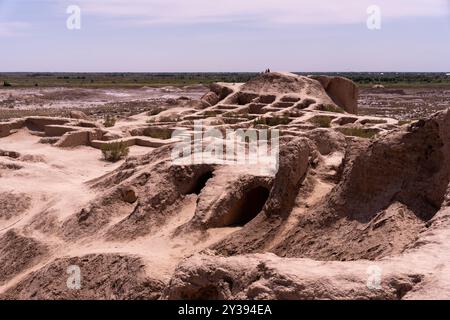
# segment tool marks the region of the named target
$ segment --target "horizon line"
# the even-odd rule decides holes
[[[192,74],[198,73],[209,74],[245,73],[251,74],[252,73],[264,73],[264,71],[0,71],[0,74],[29,73],[43,74],[47,73],[56,74],[60,73],[89,74],[97,73],[98,74],[113,74],[117,73],[128,74]],[[450,73],[450,70],[446,71],[280,71],[274,70],[270,72],[287,72],[296,74],[315,73],[376,73],[380,74],[387,73],[446,73],[446,74]]]

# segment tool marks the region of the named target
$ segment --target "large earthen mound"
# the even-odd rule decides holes
[[[131,256],[112,254],[93,254],[87,256],[57,259],[27,277],[4,294],[3,298],[10,299],[71,299],[104,299],[123,300],[140,299],[150,300],[159,298],[163,286],[162,282],[150,278],[145,275],[144,265],[140,258]],[[80,282],[76,281],[79,270]]]
[[[307,77],[277,72],[262,74],[244,84],[217,83],[199,100],[184,98],[168,100],[152,112],[121,119],[111,128],[75,113],[72,118],[31,117],[0,123],[2,150],[0,154],[0,225],[1,297],[9,299],[360,299],[408,299],[449,296],[448,270],[450,234],[450,109],[405,125],[394,119],[357,116],[358,89],[350,80],[338,77],[316,76]],[[236,151],[225,161],[191,161],[216,146],[223,145],[229,137],[219,135],[231,130],[247,130],[260,136],[264,130],[279,136],[279,148],[271,144],[266,151],[276,153],[276,162],[241,163]],[[102,160],[100,149],[112,143],[119,143],[129,147],[130,155],[114,164]],[[81,270],[81,288],[69,288],[67,269],[75,265]],[[380,281],[375,287],[367,284],[372,269],[382,273]],[[194,153],[174,161],[186,148]],[[213,129],[218,136],[203,136],[205,129]],[[244,139],[238,145],[250,149],[250,142]]]
[[[9,230],[0,237],[0,285],[4,284],[9,280],[37,263],[44,257],[47,252],[46,246],[31,238],[25,237],[19,234],[14,230]]]

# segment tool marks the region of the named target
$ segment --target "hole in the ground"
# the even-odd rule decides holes
[[[238,95],[237,102],[237,104],[241,105],[245,105],[250,103],[255,100],[258,96],[257,94],[244,92],[240,92]]]
[[[250,104],[249,105],[249,113],[254,114],[262,114],[262,108],[266,106],[266,104],[258,103],[252,103]]]
[[[298,102],[302,99],[301,98],[296,96],[286,95],[284,96],[280,99],[283,102],[294,102],[292,103]]]
[[[260,103],[269,104],[273,103],[276,99],[277,97],[274,95],[262,95],[264,96],[260,96],[256,101]]]
[[[212,178],[213,177],[213,173],[212,171],[208,171],[204,173],[199,177],[198,177],[193,186],[189,192],[186,193],[189,194],[194,194],[199,195],[202,190],[205,186],[208,180]]]
[[[269,196],[270,191],[265,187],[259,186],[252,189],[245,194],[230,210],[224,218],[223,226],[242,226],[246,224],[256,217],[260,213],[264,206]]]

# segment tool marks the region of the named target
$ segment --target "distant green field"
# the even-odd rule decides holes
[[[342,73],[338,75],[350,78],[362,87],[372,87],[373,85],[380,84],[386,87],[446,87],[450,86],[450,76],[445,73]]]
[[[35,86],[46,87],[56,87],[60,86],[67,87],[100,87],[133,87],[152,86],[156,87],[165,86],[184,86],[202,84],[206,85],[211,83],[224,81],[227,82],[243,82],[247,81],[256,75],[255,73],[0,73],[0,86],[4,86],[21,87],[31,87]]]
[[[165,86],[184,86],[202,84],[206,85],[216,82],[245,82],[258,74],[256,73],[239,73],[234,73],[0,73],[0,88],[15,87],[90,87],[94,88],[113,87],[133,87],[152,86],[156,87]],[[450,77],[445,73],[342,73],[331,72],[333,73],[297,73],[302,75],[313,74],[323,74],[344,76],[350,78],[362,87],[370,87],[376,84],[380,84],[386,87],[446,86],[450,86]]]

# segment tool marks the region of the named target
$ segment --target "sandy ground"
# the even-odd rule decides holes
[[[423,117],[427,117],[437,111],[443,110],[449,107],[450,95],[450,88],[431,88],[413,88],[379,89],[361,89],[359,101],[359,114],[384,117],[391,117],[400,120],[418,119]]]
[[[197,196],[193,195],[187,197],[179,208],[179,213],[166,225],[171,227],[163,228],[151,235],[127,242],[117,242],[105,241],[100,237],[94,236],[75,242],[68,242],[57,236],[49,236],[30,226],[35,224],[37,218],[42,218],[43,213],[48,213],[44,217],[46,224],[61,225],[64,220],[81,209],[99,195],[86,186],[86,182],[101,176],[119,167],[124,160],[114,163],[103,161],[100,150],[85,146],[68,149],[62,149],[49,145],[38,143],[39,138],[28,133],[25,128],[18,132],[1,140],[1,149],[6,150],[13,150],[21,154],[20,163],[22,167],[18,170],[2,170],[0,178],[0,193],[5,194],[10,192],[21,197],[31,197],[29,209],[7,220],[0,219],[0,231],[12,228],[24,231],[26,236],[31,237],[50,247],[52,257],[81,256],[93,253],[120,253],[138,255],[145,261],[147,271],[149,275],[158,279],[168,279],[179,261],[184,257],[205,248],[221,238],[237,230],[234,228],[210,229],[208,235],[200,240],[190,236],[172,239],[171,235],[176,228],[190,220],[194,214]],[[35,265],[0,287],[0,293],[18,282],[31,272],[37,270],[50,261],[45,260]],[[130,150],[130,156],[136,156],[151,152],[151,148],[132,146]],[[11,162],[5,157],[0,157],[0,163]],[[118,221],[125,217],[121,216],[114,220]],[[57,219],[56,223],[50,219]]]
[[[0,108],[13,108],[19,110],[46,108],[65,108],[70,107],[87,108],[108,103],[118,103],[138,101],[159,101],[183,96],[191,98],[198,98],[208,90],[202,86],[194,86],[181,88],[173,87],[153,88],[149,87],[125,89],[111,89],[63,88],[13,88],[0,90]]]

